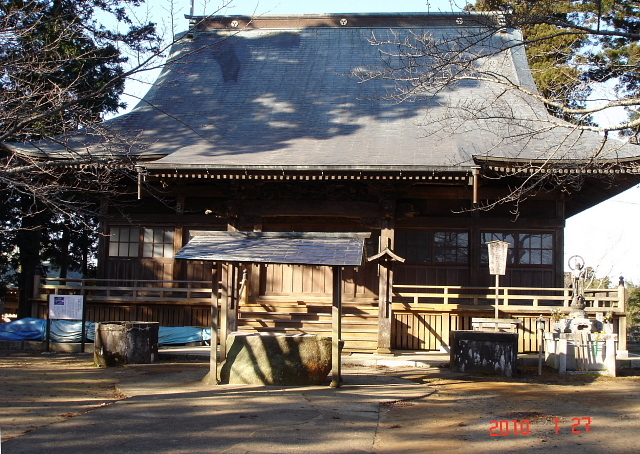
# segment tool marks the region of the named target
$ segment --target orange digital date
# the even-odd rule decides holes
[[[524,420],[494,420],[490,422],[491,426],[489,430],[490,436],[528,435],[531,435],[531,427],[530,420],[522,419]],[[592,421],[591,417],[576,417],[571,419],[572,423],[571,428],[571,433],[591,433],[591,427]],[[557,418],[553,418],[555,425],[555,433],[560,435],[560,419],[556,417]]]

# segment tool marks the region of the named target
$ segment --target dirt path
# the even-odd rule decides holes
[[[140,372],[128,368],[102,370],[92,367],[92,359],[89,355],[75,356],[58,355],[48,356],[35,353],[24,353],[13,352],[0,355],[0,423],[3,441],[41,427],[87,412],[94,408],[110,404],[121,398],[115,390],[114,384],[121,379]]]
[[[401,402],[381,407],[378,428],[374,443],[374,453],[419,453],[434,452],[451,454],[552,452],[556,454],[635,453],[640,451],[640,376],[616,378],[589,376],[559,376],[551,373],[539,377],[533,372],[514,379],[461,375],[435,369],[393,368],[370,369],[371,374],[389,374],[427,384],[436,391],[428,397],[409,402]],[[17,353],[0,354],[0,425],[3,441],[41,427],[56,423],[99,407],[109,405],[124,397],[115,392],[115,384],[122,379],[172,370],[178,371],[207,366],[202,364],[179,363],[100,369],[93,367],[91,356],[53,355]]]
[[[497,380],[489,378],[426,373],[421,378],[413,371],[405,374],[415,379],[420,378],[438,391],[426,399],[392,406],[381,410],[379,430],[375,445],[375,453],[400,453],[443,452],[447,454],[469,453],[540,453],[569,454],[636,453],[640,451],[640,377],[617,378],[586,376],[531,375],[511,380]]]

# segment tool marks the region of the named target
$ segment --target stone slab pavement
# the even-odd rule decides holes
[[[371,373],[371,368],[345,367],[343,371],[344,382],[342,387],[335,389],[325,386],[303,387],[262,387],[242,385],[207,385],[202,380],[207,372],[206,368],[191,369],[133,377],[118,383],[118,390],[129,397],[70,419],[38,429],[2,443],[3,454],[22,454],[117,453],[121,454],[164,453],[242,453],[246,454],[285,453],[359,453],[372,452],[379,420],[379,410],[386,405],[420,398],[433,394],[434,388],[389,375]]]

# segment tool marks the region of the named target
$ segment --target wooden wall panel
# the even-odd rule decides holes
[[[486,317],[486,313],[444,313],[421,311],[407,311],[394,313],[392,337],[392,348],[403,350],[439,350],[441,345],[449,345],[449,330],[472,330],[472,318],[479,317]],[[518,347],[520,353],[538,352],[538,341],[539,343],[536,321],[538,315],[524,315],[514,317],[522,321],[518,332],[519,336]]]
[[[180,280],[195,281],[212,281],[212,273],[216,266],[215,262],[207,261],[201,261],[187,260],[186,263],[185,276],[180,276]]]
[[[465,286],[469,285],[469,267],[465,266],[438,266],[424,265],[396,264],[394,267],[394,284],[403,285],[407,284],[424,285],[449,285],[453,286],[458,285]]]
[[[134,259],[110,259],[107,263],[107,276],[111,279],[124,280],[123,285],[134,285],[133,282],[141,280],[173,280],[173,268],[174,264],[173,259],[142,259],[136,258]]]
[[[445,318],[449,318],[449,314],[423,313],[408,312],[410,313],[396,313],[392,327],[393,348],[407,350],[439,350],[443,342],[448,345],[448,334],[446,341],[443,337]]]
[[[254,272],[259,272],[259,295],[264,296],[274,295],[294,297],[298,295],[325,297],[330,297],[332,290],[332,272],[331,267],[323,266],[299,265],[262,265],[253,268]],[[377,293],[377,264],[368,264],[356,269],[352,267],[346,267],[343,274],[343,296],[351,298],[375,297]]]
[[[211,327],[211,309],[210,305],[205,306],[190,306],[190,314],[191,321],[190,326],[205,327]]]
[[[210,327],[210,308],[209,304],[197,305],[173,305],[169,304],[157,305],[123,304],[88,304],[86,308],[86,320],[93,322],[120,321],[148,321],[159,322],[161,326],[187,326]],[[46,318],[47,304],[40,304],[37,308],[36,315],[41,318]]]
[[[556,281],[554,269],[547,267],[531,267],[527,268],[523,267],[508,267],[506,276],[501,276],[500,283],[502,286],[513,287],[527,287],[550,288],[556,287]],[[480,286],[485,286],[490,287],[495,285],[495,277],[490,275],[486,269],[481,275]]]
[[[126,305],[87,305],[86,310],[86,314],[85,316],[87,321],[95,322],[118,321],[131,321],[136,320],[136,309]]]

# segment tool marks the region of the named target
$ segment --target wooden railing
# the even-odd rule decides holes
[[[206,327],[211,325],[211,308],[212,294],[211,281],[162,281],[140,280],[136,281],[110,280],[90,280],[47,278],[36,278],[31,312],[34,317],[45,318],[47,313],[47,301],[49,295],[84,295],[86,319],[93,322],[107,321],[157,321],[163,326],[195,326]]]
[[[476,308],[494,306],[496,294],[495,287],[430,286],[420,285],[401,285],[393,284],[393,297],[394,309],[410,308],[427,310],[431,307],[435,310],[450,310],[460,308]],[[569,308],[572,301],[572,289],[556,288],[499,287],[498,292],[499,305],[510,311],[529,311],[533,309],[545,313],[560,308]],[[611,289],[585,289],[586,312],[603,312],[610,311],[621,314],[626,312],[626,295],[625,290],[623,286]]]
[[[473,318],[494,317],[495,287],[430,286],[420,285],[393,285],[392,307],[394,316],[394,342],[395,348],[413,350],[430,350],[447,348],[450,330],[471,330]],[[571,289],[557,288],[544,289],[540,288],[502,287],[498,289],[498,298],[500,318],[511,318],[520,320],[518,347],[520,352],[536,351],[539,345],[538,332],[536,321],[542,315],[545,320],[546,331],[551,329],[552,311],[560,309],[567,317],[571,310],[572,294]],[[618,349],[626,350],[626,292],[623,286],[612,289],[589,289],[585,291],[585,310],[591,318],[597,313],[612,312],[615,331],[619,339]]]
[[[148,280],[128,281],[109,279],[92,280],[84,279],[37,278],[34,289],[34,300],[45,301],[50,294],[84,295],[86,302],[128,302],[133,303],[140,302],[158,304],[184,304],[205,303],[210,304],[212,291],[211,282],[205,281],[164,281]]]
[[[157,321],[164,326],[210,326],[212,290],[210,281],[155,281],[91,280],[42,278],[35,281],[32,315],[43,317],[46,312],[48,295],[59,294],[84,295],[87,311],[87,319],[91,321],[124,320]],[[472,318],[492,316],[495,299],[495,288],[485,287],[393,285],[393,304],[395,349],[437,349],[446,343],[451,329],[470,329]],[[240,308],[238,329],[251,331],[280,330],[296,330],[303,332],[321,331],[327,318],[326,309],[330,302],[324,298],[294,298],[283,296],[247,302]],[[563,312],[569,314],[572,297],[571,289],[551,288],[500,287],[499,292],[499,309],[502,317],[521,319],[520,351],[531,351],[538,347],[535,319],[543,314],[548,320],[552,311],[561,308]],[[345,337],[351,350],[366,351],[375,349],[377,342],[377,299],[345,301],[344,314]],[[613,312],[616,330],[620,338],[620,349],[625,349],[626,323],[626,295],[623,287],[611,289],[589,289],[585,291],[586,311],[592,316],[598,312]]]

